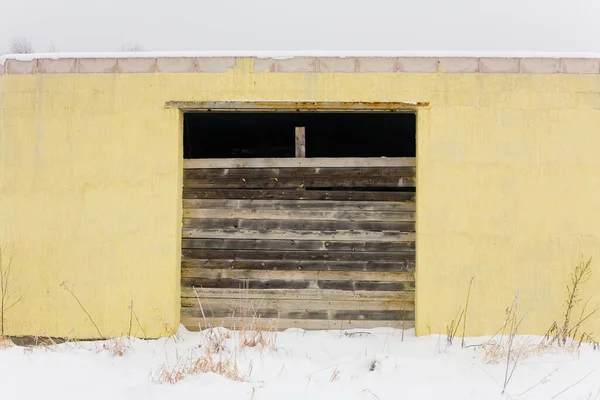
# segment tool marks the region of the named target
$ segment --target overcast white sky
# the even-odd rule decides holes
[[[96,51],[119,51],[125,43],[139,42],[145,50],[320,50],[477,51],[600,52],[600,0],[295,0],[101,0],[0,0],[0,53],[7,52],[11,38],[22,36],[29,38],[38,52],[46,52],[52,42],[61,52]]]

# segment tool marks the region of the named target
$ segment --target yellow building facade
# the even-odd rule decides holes
[[[518,291],[522,333],[543,334],[552,323],[561,318],[571,272],[582,258],[598,257],[600,250],[600,64],[598,59],[524,58],[346,58],[300,57],[281,59],[242,57],[153,57],[131,58],[4,59],[0,77],[0,242],[3,247],[3,268],[12,263],[3,316],[7,336],[37,335],[80,338],[108,337],[129,334],[148,338],[168,335],[179,326],[183,157],[182,142],[183,110],[166,106],[170,102],[392,102],[405,104],[417,114],[416,334],[443,333],[464,304],[472,279],[466,335],[492,334],[503,324],[506,309]],[[600,273],[592,260],[593,278],[582,287],[582,298],[599,303]],[[600,316],[586,321],[586,330],[600,331]]]

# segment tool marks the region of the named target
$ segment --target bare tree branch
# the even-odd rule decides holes
[[[132,43],[125,44],[121,47],[121,51],[124,52],[140,52],[145,51],[143,47],[140,43],[136,42],[130,42]]]
[[[29,54],[33,53],[33,47],[30,41],[26,38],[23,37],[13,38],[10,44],[10,52],[14,54]]]
[[[51,42],[48,48],[47,52],[50,53],[57,53],[60,51],[54,42]]]

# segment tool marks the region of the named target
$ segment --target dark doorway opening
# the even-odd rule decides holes
[[[198,112],[184,114],[184,158],[189,159],[216,158],[280,158],[295,157],[295,127],[305,127],[306,157],[310,158],[347,157],[416,157],[416,117],[415,113],[394,112],[226,112]]]

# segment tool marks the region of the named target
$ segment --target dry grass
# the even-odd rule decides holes
[[[5,349],[9,348],[13,346],[13,342],[10,339],[6,338],[0,338],[0,349]]]
[[[41,336],[36,336],[32,338],[32,343],[26,346],[23,351],[27,355],[31,354],[35,351],[43,350],[47,352],[54,352],[59,351],[59,347],[57,342],[53,338],[49,337]]]
[[[231,338],[230,331],[224,328],[220,327],[218,328],[211,328],[204,331],[204,339],[205,343],[204,346],[207,351],[211,353],[219,353],[227,349],[227,340]]]
[[[240,349],[247,348],[257,348],[262,351],[266,350],[275,351],[276,349],[276,340],[277,336],[274,324],[270,324],[266,330],[261,328],[260,320],[256,319],[255,318],[251,324],[240,331],[239,342]]]
[[[522,321],[518,316],[519,294],[516,293],[512,303],[505,311],[506,315],[503,325],[491,339],[480,346],[483,351],[484,357],[484,362],[492,364],[503,362],[513,362],[516,358],[528,353],[530,344],[527,340],[523,341],[519,341],[516,336],[519,327]]]
[[[553,353],[567,353],[572,355],[578,357],[580,353],[580,348],[577,343],[569,346],[563,346],[559,347],[555,345],[548,345],[537,341],[531,338],[528,337],[524,338],[515,338],[512,344],[512,349],[509,353],[509,344],[508,340],[500,341],[491,340],[481,345],[483,361],[488,364],[496,364],[505,363],[510,356],[510,362],[513,362],[530,357]]]
[[[130,352],[132,348],[130,339],[125,337],[120,337],[122,338],[117,338],[104,341],[100,347],[99,351],[103,351],[108,352],[117,357],[121,357]]]
[[[163,326],[165,334],[166,332],[167,337],[171,339],[175,342],[179,342],[181,340],[181,336],[178,332],[178,328],[172,326],[168,323],[163,321]],[[145,336],[145,331],[144,334]]]
[[[174,384],[184,379],[186,376],[207,373],[215,373],[233,381],[244,382],[248,381],[240,372],[237,366],[237,363],[231,360],[224,359],[215,360],[210,353],[196,358],[184,359],[178,358],[176,363],[172,367],[165,364],[161,365],[152,377],[152,382]]]
[[[339,371],[337,366],[332,372],[332,374],[330,378],[330,382],[333,382],[338,380],[340,372],[339,374]]]
[[[266,349],[273,351],[276,349],[276,335],[277,327],[274,320],[267,324],[257,313],[252,301],[244,296],[244,288],[240,292],[240,304],[239,309],[243,311],[243,318],[252,321],[240,328],[239,339],[239,349],[250,348],[257,348],[262,351]],[[207,334],[206,335],[209,340],[208,347],[215,353],[224,350],[224,339],[230,339],[229,331],[222,326],[217,328],[212,327],[207,321],[205,314],[201,293],[197,288],[193,289],[203,317]],[[213,312],[209,307],[208,311]],[[268,328],[264,329],[265,325]]]
[[[596,314],[600,308],[587,309],[590,299],[579,306],[582,302],[580,292],[583,284],[589,280],[592,274],[591,265],[591,258],[586,262],[582,261],[574,270],[570,277],[570,282],[567,286],[567,297],[565,301],[565,313],[560,323],[554,322],[549,329],[541,342],[528,338],[516,338],[516,332],[522,320],[517,318],[518,303],[516,298],[512,306],[507,309],[507,315],[503,325],[490,340],[479,346],[482,350],[484,362],[491,364],[512,363],[514,368],[519,360],[528,357],[557,352],[567,353],[579,358],[581,346],[586,343],[590,344],[594,349],[599,349],[600,346],[591,333],[586,332],[580,333],[582,324]],[[574,312],[580,308],[578,313]],[[577,319],[572,318],[576,315]]]
[[[204,316],[203,342],[201,346],[203,354],[199,356],[192,356],[186,359],[178,356],[174,365],[162,364],[151,376],[152,382],[174,384],[182,380],[187,376],[206,373],[214,373],[231,380],[242,382],[248,382],[252,369],[252,365],[244,376],[239,370],[235,357],[240,350],[248,348],[254,348],[260,350],[275,350],[276,332],[274,325],[266,325],[270,328],[264,329],[265,324],[256,314],[249,324],[245,326],[236,334],[222,326],[218,327],[211,326]],[[205,315],[200,292],[194,289],[197,300],[203,315]],[[177,332],[170,332],[174,337]],[[253,309],[249,305],[246,309]]]

